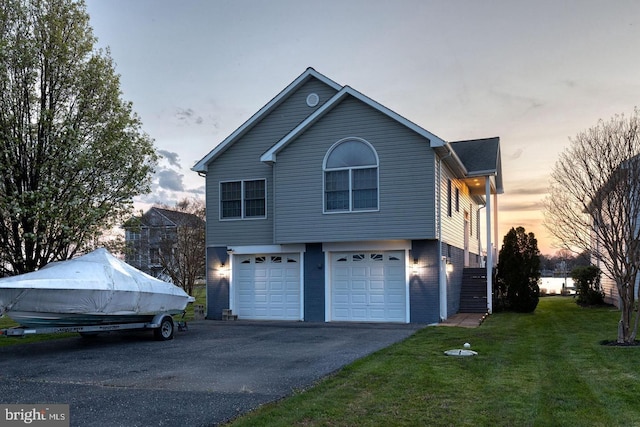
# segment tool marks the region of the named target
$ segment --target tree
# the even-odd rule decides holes
[[[174,233],[162,237],[160,241],[159,256],[164,273],[170,277],[172,283],[183,288],[188,294],[193,295],[193,289],[198,279],[203,278],[206,271],[205,260],[206,256],[205,235],[205,206],[202,200],[196,199],[184,199],[177,203],[175,209],[179,212],[187,214],[182,216]]]
[[[577,267],[571,271],[571,277],[575,283],[577,296],[576,301],[577,305],[583,305],[587,306],[592,305],[600,305],[604,303],[604,293],[601,288],[600,284],[601,276],[601,272],[598,267],[592,265]]]
[[[133,196],[149,191],[151,177],[157,158],[152,140],[141,130],[141,122],[132,110],[131,104],[122,100],[118,76],[108,52],[94,49],[95,42],[84,3],[70,0],[4,0],[0,17],[0,274],[19,274],[35,270],[54,260],[66,259],[83,250],[105,230],[120,222],[124,215],[131,211]]]
[[[527,233],[523,227],[513,228],[505,235],[498,259],[496,279],[496,294],[499,306],[519,312],[533,312],[537,306],[539,300],[540,256],[536,239],[533,233]]]
[[[635,340],[640,319],[634,289],[640,266],[640,170],[640,112],[636,108],[631,116],[617,115],[607,122],[600,120],[597,125],[577,135],[557,161],[552,173],[548,197],[545,202],[545,225],[558,242],[567,249],[589,251],[604,274],[615,282],[620,299],[621,318],[618,325],[617,342],[630,343]]]

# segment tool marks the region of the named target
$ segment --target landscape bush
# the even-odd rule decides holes
[[[602,290],[600,282],[601,278],[601,270],[595,266],[592,265],[588,266],[578,267],[572,270],[571,277],[573,279],[576,289],[576,303],[581,306],[600,305],[604,304],[604,291]]]

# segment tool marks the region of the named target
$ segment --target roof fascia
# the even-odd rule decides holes
[[[299,87],[311,77],[316,78],[334,89],[338,91],[343,87],[310,67],[257,112],[245,122],[190,169],[196,172],[206,173],[208,164],[226,150],[232,144],[254,126],[259,120],[265,116],[276,106],[290,94]]]
[[[272,163],[276,162],[276,155],[287,145],[301,133],[334,107],[343,99],[348,95],[352,96],[360,101],[386,115],[429,140],[431,147],[445,145],[444,141],[438,137],[412,122],[354,89],[349,86],[345,86],[322,106],[279,141],[270,149],[261,156],[260,161],[267,163]]]

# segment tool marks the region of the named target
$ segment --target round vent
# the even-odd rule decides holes
[[[306,99],[306,102],[309,107],[313,107],[317,106],[319,102],[319,98],[318,94],[314,93],[312,93],[308,95]]]

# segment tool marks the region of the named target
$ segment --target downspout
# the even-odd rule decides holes
[[[452,155],[452,151],[448,144],[444,144],[448,151],[448,154],[443,157],[439,157],[438,178],[437,190],[438,198],[438,260],[439,276],[439,297],[440,319],[442,321],[446,320],[448,316],[447,311],[447,282],[446,259],[443,255],[442,250],[442,211],[441,207],[442,191],[442,161]]]

